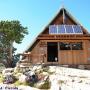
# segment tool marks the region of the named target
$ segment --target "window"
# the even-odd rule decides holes
[[[60,50],[70,50],[71,48],[70,47],[70,43],[66,43],[60,42]]]
[[[82,43],[80,42],[76,42],[78,43],[72,43],[72,50],[82,50],[83,48],[82,47]]]
[[[60,50],[82,50],[83,49],[82,46],[82,42],[69,43],[64,42],[60,42],[59,44],[60,46]]]

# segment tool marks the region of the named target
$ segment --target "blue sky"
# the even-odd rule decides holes
[[[62,5],[62,1],[64,4],[64,5],[72,15],[73,16],[90,32],[90,0],[0,0],[0,20],[19,20],[23,26],[27,26],[28,27],[28,31],[29,33],[30,34],[26,35],[21,44],[17,45],[19,44],[15,44],[13,45],[17,48],[17,52],[15,53],[20,53],[24,51],[33,41],[35,38],[52,19],[60,9]]]

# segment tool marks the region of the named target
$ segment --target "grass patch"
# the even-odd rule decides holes
[[[21,85],[34,87],[34,83],[23,82],[23,83],[19,81],[16,81],[14,84],[14,85],[19,86]]]
[[[60,80],[59,79],[58,84],[62,85],[60,84],[64,84],[64,80]]]
[[[30,85],[26,82],[21,83],[20,81],[16,81],[14,84],[14,85],[18,86],[22,85],[27,86]]]
[[[40,89],[50,89],[51,83],[48,81],[47,81],[38,88]]]
[[[0,74],[0,83],[2,83],[4,79],[2,74]]]

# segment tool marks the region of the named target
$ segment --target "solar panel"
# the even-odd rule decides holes
[[[58,25],[58,34],[65,33],[65,29],[64,25]]]
[[[49,33],[52,34],[56,34],[57,32],[57,26],[55,25],[50,25],[49,28]]]
[[[73,30],[72,25],[65,25],[66,31],[66,33],[74,33]]]
[[[74,33],[83,33],[81,27],[78,25],[73,25],[74,31]]]
[[[81,27],[78,25],[50,25],[49,28],[49,34],[83,34]]]

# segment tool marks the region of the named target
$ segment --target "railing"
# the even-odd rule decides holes
[[[26,63],[24,62],[28,63],[32,63],[34,59],[35,61],[36,59],[42,61],[40,62],[44,62],[44,60],[45,54],[20,54],[27,57],[23,60],[21,60],[21,63]],[[26,60],[26,61],[25,62],[25,60]]]

